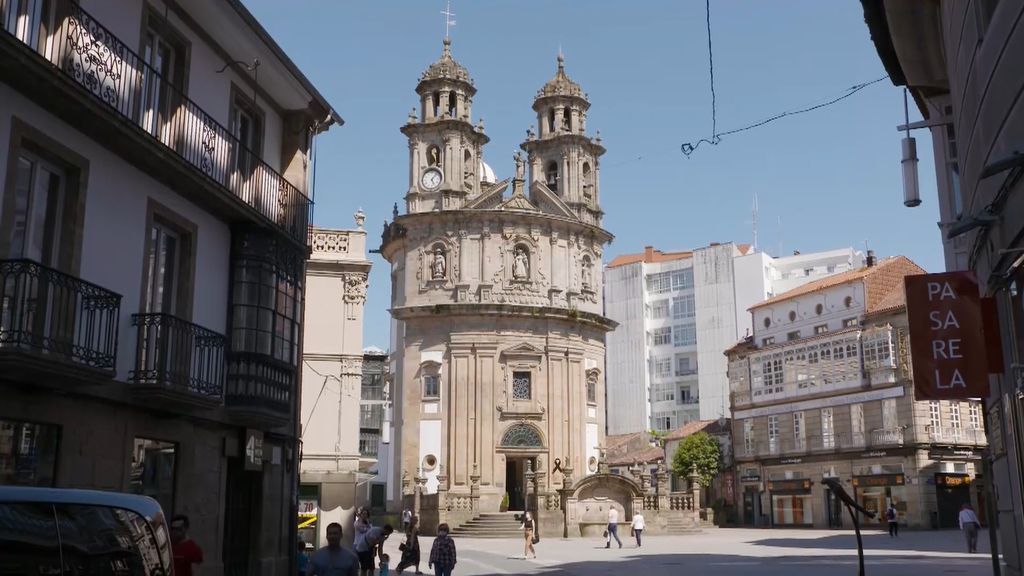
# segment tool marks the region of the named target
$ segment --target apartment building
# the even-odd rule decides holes
[[[971,270],[978,278],[983,296],[995,300],[1001,341],[986,342],[990,350],[1002,349],[1001,374],[991,380],[991,391],[984,404],[990,443],[990,481],[993,497],[993,514],[998,515],[998,541],[993,540],[992,553],[1003,574],[1017,576],[1024,573],[1024,515],[1019,514],[1024,502],[1024,435],[1019,423],[1024,421],[1024,249],[1024,156],[1021,144],[1024,139],[1024,101],[1021,97],[1024,52],[1019,48],[1024,38],[1024,3],[994,0],[907,2],[891,0],[862,0],[865,22],[880,59],[893,85],[906,87],[911,107],[915,105],[924,119],[905,126],[903,164],[907,206],[936,201],[940,216],[939,224],[947,271]],[[933,194],[918,192],[916,141],[930,132],[937,186]]]
[[[363,365],[359,427],[360,471],[369,476],[361,492],[361,500],[375,510],[384,511],[388,500],[388,474],[391,462],[391,384],[389,374],[389,356],[386,351],[375,347],[369,347],[363,350]]]
[[[651,429],[667,432],[695,420],[729,417],[727,365],[722,352],[752,330],[747,307],[779,293],[813,280],[863,266],[864,255],[850,248],[778,258],[754,250],[748,245],[714,243],[693,251],[663,252],[648,246],[643,253],[620,255],[609,263],[604,276],[606,314],[620,324],[608,337],[608,434],[623,434]]]
[[[821,482],[826,478],[839,478],[847,492],[877,517],[861,521],[867,525],[885,522],[881,514],[891,503],[896,507],[900,524],[915,528],[955,528],[962,503],[984,504],[980,460],[986,444],[979,401],[916,402],[914,398],[903,277],[925,272],[903,256],[875,262],[872,255],[864,267],[804,285],[751,307],[754,334],[727,351],[733,414],[733,442],[742,519],[746,525],[803,526],[825,528],[850,527],[838,497]]]
[[[104,489],[148,494],[159,501],[167,515],[189,514],[193,537],[205,549],[204,574],[286,574],[294,551],[294,493],[298,467],[297,414],[305,264],[311,213],[309,153],[314,137],[342,120],[238,0],[0,0],[0,484]]]

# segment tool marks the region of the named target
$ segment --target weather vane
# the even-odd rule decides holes
[[[445,38],[449,38],[449,31],[450,27],[455,25],[456,23],[453,18],[456,14],[451,11],[451,1],[447,0],[446,5],[446,10],[440,12],[445,18]]]

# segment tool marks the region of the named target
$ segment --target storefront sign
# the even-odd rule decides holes
[[[244,449],[243,454],[245,471],[261,471],[263,468],[263,445],[264,437],[262,431],[247,429],[246,431]]]
[[[802,459],[800,458],[783,458],[779,460],[779,463],[784,465],[787,464],[798,464],[802,463]]]
[[[933,449],[928,452],[928,458],[932,460],[981,460],[981,452],[970,449]]]
[[[905,285],[916,400],[962,399],[988,397],[988,367],[984,322],[978,284],[972,272],[948,272],[944,273],[906,276]]]
[[[730,470],[725,472],[724,476],[725,490],[725,498],[727,503],[732,504],[735,502],[735,477],[733,472]]]
[[[860,454],[860,458],[865,459],[871,459],[885,457],[889,454],[885,451],[871,451],[873,452],[868,452]]]
[[[905,476],[901,473],[896,474],[886,474],[863,476],[857,476],[852,479],[852,485],[856,487],[869,487],[892,486],[901,486],[905,485]]]
[[[811,490],[811,481],[807,479],[799,479],[795,480],[768,481],[768,490],[775,493],[809,493]]]
[[[752,475],[744,475],[739,478],[740,482],[758,482],[762,479],[759,474],[754,474]]]
[[[966,474],[940,473],[936,473],[935,478],[935,482],[937,486],[942,486],[951,488],[956,487],[969,486],[971,482],[970,476]]]

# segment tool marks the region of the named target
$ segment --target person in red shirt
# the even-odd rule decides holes
[[[184,515],[175,515],[171,521],[170,526],[170,532],[175,576],[199,576],[199,566],[203,561],[203,551],[192,539],[188,538],[188,531],[190,526],[188,517]]]

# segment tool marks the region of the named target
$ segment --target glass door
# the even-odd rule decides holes
[[[167,145],[171,145],[169,130],[171,111],[171,84],[175,67],[175,50],[166,40],[153,30],[149,30],[146,35],[143,50],[143,56],[146,66],[142,73],[142,102],[140,123],[144,129]]]

